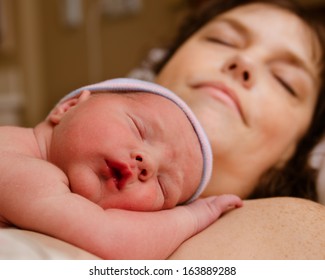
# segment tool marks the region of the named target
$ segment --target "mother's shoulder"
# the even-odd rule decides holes
[[[308,200],[296,198],[282,197],[271,198],[245,201],[244,206],[229,212],[203,231],[185,242],[171,255],[170,259],[325,259],[325,252],[319,248],[325,248],[325,206]]]

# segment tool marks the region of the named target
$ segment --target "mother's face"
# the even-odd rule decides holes
[[[297,143],[309,126],[316,102],[319,82],[315,51],[317,44],[313,32],[299,18],[285,10],[265,4],[250,4],[232,10],[215,18],[188,39],[158,75],[157,82],[179,94],[191,107],[203,124],[211,141],[215,159],[213,180],[204,195],[234,192],[244,198],[249,195],[260,176],[271,166],[280,166],[294,153]]]

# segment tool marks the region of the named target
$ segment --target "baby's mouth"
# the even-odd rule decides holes
[[[132,173],[130,169],[129,169],[127,165],[121,162],[114,162],[106,160],[106,162],[108,173],[108,179],[112,179],[117,189],[120,190],[124,189],[127,183],[129,178],[132,177]]]
[[[121,186],[119,182],[121,181],[123,177],[122,174],[119,169],[115,168],[111,168],[112,177],[116,186],[118,190],[121,190]]]

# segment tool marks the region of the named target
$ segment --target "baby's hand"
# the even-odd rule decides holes
[[[186,210],[188,211],[193,220],[194,228],[193,235],[203,230],[220,217],[221,214],[233,208],[241,207],[243,204],[242,200],[238,197],[234,195],[222,195],[209,197],[203,199],[199,199],[195,201],[188,205],[182,206]]]

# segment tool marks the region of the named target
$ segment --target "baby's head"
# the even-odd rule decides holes
[[[72,92],[61,100],[56,107],[64,110],[53,110],[48,117],[54,124],[52,143],[49,159],[63,170],[69,178],[71,191],[79,194],[91,200],[104,208],[120,208],[134,210],[157,210],[172,207],[177,204],[190,202],[198,198],[210,179],[212,167],[212,152],[207,138],[200,124],[188,106],[177,96],[167,89],[155,84],[132,79],[115,79],[84,87]],[[71,106],[74,110],[67,110]],[[73,114],[65,114],[69,111]]]

